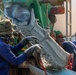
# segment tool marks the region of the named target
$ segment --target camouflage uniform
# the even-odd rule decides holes
[[[15,31],[14,28],[15,25],[11,23],[11,21],[7,19],[3,19],[5,20],[1,20],[0,23],[0,34],[10,34],[14,32]]]

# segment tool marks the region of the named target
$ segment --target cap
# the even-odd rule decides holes
[[[63,38],[63,33],[62,35],[61,31],[57,30],[59,31],[55,31],[56,37],[59,38]]]

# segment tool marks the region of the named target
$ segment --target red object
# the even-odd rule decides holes
[[[50,13],[55,14],[64,14],[65,12],[65,8],[62,6],[58,7],[52,7]]]
[[[40,60],[40,63],[43,70],[45,74],[46,75],[47,75],[46,70],[44,67],[43,62],[42,64],[42,60]]]
[[[70,54],[68,61],[68,66],[67,64],[66,68],[72,70],[73,66],[74,58],[73,59],[72,54]]]

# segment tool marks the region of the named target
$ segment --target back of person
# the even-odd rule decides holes
[[[64,43],[63,41],[63,46],[64,50],[70,53],[73,53],[74,55],[73,69],[72,70],[76,71],[76,45],[73,43],[76,43],[76,42],[66,41]]]

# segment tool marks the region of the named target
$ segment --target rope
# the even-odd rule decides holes
[[[42,60],[40,60],[40,63],[43,70],[45,74],[46,75],[47,75],[46,70],[44,67],[43,62],[42,64]]]

